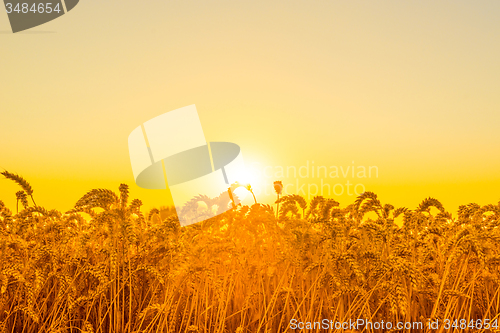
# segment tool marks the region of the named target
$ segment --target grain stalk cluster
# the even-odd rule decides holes
[[[334,200],[317,196],[309,203],[299,195],[278,196],[279,213],[268,205],[239,206],[213,218],[182,228],[173,208],[154,209],[143,215],[140,199],[130,200],[128,186],[121,184],[117,193],[106,189],[95,189],[88,192],[66,214],[35,205],[31,185],[20,176],[3,171],[3,176],[17,183],[22,188],[16,195],[18,203],[15,215],[0,200],[0,332],[46,333],[67,332],[215,332],[288,332],[291,319],[313,322],[327,318],[334,321],[364,318],[374,321],[425,321],[429,319],[497,319],[500,311],[500,232],[500,204],[483,206],[472,204],[461,206],[456,217],[447,212],[437,199],[427,198],[414,210],[382,204],[374,193],[366,192],[358,197],[353,204],[343,208]]]

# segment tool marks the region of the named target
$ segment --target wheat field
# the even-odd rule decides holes
[[[182,228],[173,208],[152,209],[149,213],[141,211],[142,201],[129,199],[128,185],[121,184],[117,192],[106,189],[94,189],[85,194],[70,211],[63,213],[37,206],[31,185],[21,176],[4,171],[2,175],[20,185],[15,213],[0,202],[0,332],[39,333],[73,332],[205,332],[216,333],[293,332],[290,321],[317,322],[322,320],[343,321],[360,318],[376,321],[409,322],[447,319],[473,321],[489,319],[492,323],[498,319],[500,307],[500,203],[483,206],[471,204],[461,206],[455,216],[449,213],[437,199],[427,198],[413,210],[382,203],[374,193],[366,192],[345,208],[332,199],[317,196],[310,202],[297,195],[278,196],[276,205],[241,206],[197,224]],[[486,329],[456,327],[445,330],[442,325],[438,331],[497,331],[497,326]],[[348,332],[342,328],[316,328],[307,332]],[[370,328],[355,331],[380,332],[389,330]]]

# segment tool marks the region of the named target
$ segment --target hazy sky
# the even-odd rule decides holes
[[[139,189],[134,183],[128,152],[127,139],[130,132],[142,123],[162,113],[195,103],[208,141],[231,141],[240,145],[247,164],[259,163],[263,166],[301,166],[314,161],[315,166],[378,166],[378,177],[359,179],[354,177],[324,178],[329,184],[362,183],[366,189],[377,193],[383,202],[414,209],[425,196],[438,197],[451,211],[468,202],[497,203],[500,199],[500,1],[190,1],[83,1],[63,17],[23,33],[11,34],[7,14],[0,14],[0,167],[21,174],[33,184],[36,202],[49,208],[68,209],[87,191],[97,187],[115,189],[123,182],[131,185],[131,196],[143,199],[146,208],[170,203],[168,192]],[[7,180],[0,180],[0,199],[14,209],[16,186]],[[284,184],[320,184],[321,178],[284,178]],[[254,188],[275,180],[273,176],[256,180]],[[352,202],[355,197],[344,194],[339,200],[344,204]],[[257,195],[260,201],[271,203],[273,196]]]

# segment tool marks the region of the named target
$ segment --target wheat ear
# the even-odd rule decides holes
[[[16,174],[11,173],[7,171],[3,171],[5,172],[1,172],[1,173],[4,177],[13,181],[17,183],[26,193],[26,194],[30,196],[32,200],[34,205],[37,206],[34,200],[33,195],[33,190],[30,184],[22,177]]]

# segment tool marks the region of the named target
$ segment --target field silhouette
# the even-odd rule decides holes
[[[117,192],[106,189],[93,189],[78,200],[73,209],[65,213],[37,206],[32,187],[23,177],[4,171],[2,175],[20,185],[15,214],[0,201],[0,332],[86,332],[238,332],[293,332],[290,323],[292,319],[302,322],[318,322],[324,319],[341,322],[360,318],[377,322],[424,322],[440,319],[440,331],[486,331],[484,320],[490,319],[489,330],[495,331],[500,309],[500,203],[483,206],[473,203],[461,206],[454,216],[435,198],[424,199],[416,209],[398,208],[381,202],[375,193],[365,192],[349,205],[342,208],[335,200],[318,196],[309,202],[299,195],[281,196],[282,183],[274,183],[278,199],[275,206],[258,204],[237,207],[200,223],[181,228],[175,209],[169,207],[142,212],[140,199],[129,199],[128,185],[121,184]],[[309,332],[342,332],[342,328],[325,330],[317,328]],[[448,330],[442,324],[444,319],[457,320]],[[463,327],[461,320],[477,328]],[[382,332],[391,330],[371,329],[364,331]]]

